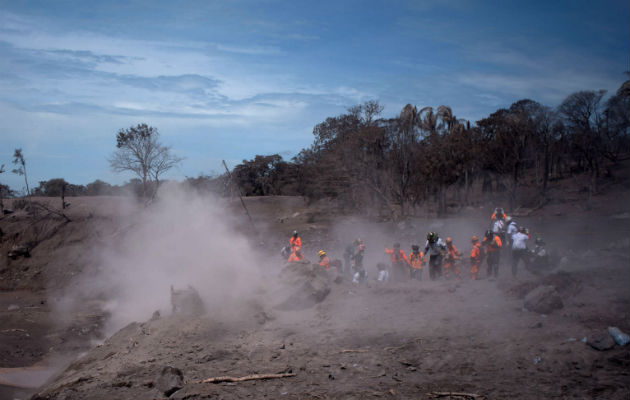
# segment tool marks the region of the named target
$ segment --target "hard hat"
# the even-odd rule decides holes
[[[319,250],[318,252],[318,256],[321,257],[327,254],[326,253],[324,250]]]
[[[485,237],[491,238],[493,236],[493,232],[491,230],[487,230],[485,234]]]
[[[448,244],[452,243],[452,239],[451,237],[447,237],[446,239],[446,243]]]
[[[479,241],[478,237],[475,235],[473,235],[471,239],[472,242],[474,243]]]
[[[298,235],[298,231],[296,230],[294,230],[292,234],[294,235],[292,236],[297,236]]]
[[[508,222],[508,224],[512,221],[512,217],[511,216],[507,216],[505,220],[507,224]]]

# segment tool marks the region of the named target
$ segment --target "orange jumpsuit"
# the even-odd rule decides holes
[[[302,246],[302,242],[300,237],[298,236],[292,236],[289,241],[291,246],[291,250],[294,251],[297,249],[300,249]]]
[[[300,253],[299,255],[297,252],[298,251],[293,251],[290,256],[288,260],[288,262],[298,262],[304,260],[304,256]]]
[[[488,277],[494,275],[495,279],[498,275],[498,271],[500,252],[502,245],[501,238],[497,235],[493,235],[493,239],[484,238],[482,244],[486,246],[487,262],[487,273]]]
[[[403,250],[398,250],[385,248],[385,252],[391,255],[392,269],[392,273],[394,277],[394,280],[402,280],[406,274],[406,269],[405,265],[409,263]]]
[[[424,255],[423,252],[415,253],[413,252],[409,254],[408,263],[411,268],[410,274],[411,272],[411,279],[416,278],[421,281],[422,269],[425,263]]]
[[[319,264],[319,265],[323,266],[325,269],[329,269],[331,264],[330,260],[328,256],[324,256],[320,259]]]
[[[472,280],[478,280],[478,275],[479,269],[482,259],[482,250],[481,243],[475,242],[471,251],[470,257],[471,263],[470,271]]]
[[[460,273],[457,261],[460,258],[461,254],[452,243],[447,245],[447,250],[448,254],[443,264],[444,274],[445,277],[448,277],[452,268],[452,272],[458,281],[460,278]]]

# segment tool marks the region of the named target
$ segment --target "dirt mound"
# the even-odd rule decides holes
[[[514,296],[519,299],[524,299],[528,293],[540,286],[548,286],[553,287],[562,298],[566,298],[577,295],[582,289],[583,276],[575,272],[560,271],[532,280],[527,281],[508,287],[507,289],[507,294]]]
[[[281,298],[285,296],[287,298],[274,307],[279,310],[300,310],[312,307],[321,302],[327,297],[331,290],[332,274],[332,270],[328,271],[318,264],[293,262],[294,263],[287,263],[280,274],[280,281],[283,286]]]

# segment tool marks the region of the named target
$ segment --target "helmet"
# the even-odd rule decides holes
[[[432,243],[436,241],[438,236],[436,232],[429,232],[427,235],[427,240]]]
[[[296,230],[294,230],[292,234],[293,236],[297,236],[298,235],[298,231]]]
[[[327,254],[326,253],[324,250],[319,250],[318,252],[318,256],[321,257]]]
[[[487,230],[485,234],[485,237],[490,238],[494,237],[493,236],[493,232],[491,230]]]
[[[446,243],[449,244],[453,243],[452,242],[452,238],[451,237],[447,237],[446,239]]]
[[[471,239],[472,242],[475,243],[479,241],[478,237],[475,235],[473,235]]]
[[[507,216],[505,220],[506,223],[509,224],[511,223],[512,219],[512,217],[511,216]]]

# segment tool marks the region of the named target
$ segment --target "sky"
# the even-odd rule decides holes
[[[449,105],[456,116],[474,122],[521,99],[530,98],[553,108],[574,91],[603,89],[613,94],[627,77],[630,51],[630,8],[628,0],[585,1],[581,0],[535,1],[428,0],[336,1],[215,0],[145,1],[0,0],[0,161],[7,171],[0,175],[0,182],[23,191],[24,177],[11,173],[14,148],[23,149],[30,186],[57,177],[78,185],[99,179],[118,185],[134,176],[111,172],[108,160],[116,148],[116,132],[144,122],[158,129],[161,142],[185,160],[164,177],[177,180],[222,172],[221,160],[225,160],[230,168],[257,155],[280,154],[286,161],[313,143],[313,127],[327,118],[342,114],[350,107],[373,99],[384,105],[383,117],[395,117],[408,102],[419,107]]]

